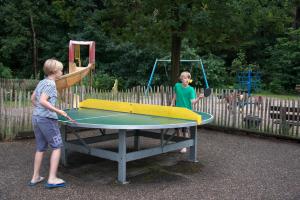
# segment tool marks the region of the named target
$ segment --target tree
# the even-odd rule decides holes
[[[298,29],[300,26],[300,4],[299,6],[300,1],[298,0],[294,0],[293,5],[294,20],[293,21],[293,28]]]
[[[267,72],[268,76],[266,81],[269,85],[270,90],[277,93],[284,93],[291,92],[295,88],[296,84],[299,84],[300,76],[300,29],[294,30],[290,29],[284,37],[278,38],[275,45],[267,48],[269,54],[269,58],[264,65],[268,65],[269,67]]]
[[[84,1],[60,0],[49,1],[45,0],[34,1],[28,0],[19,1],[15,0],[1,0],[0,5],[0,22],[2,26],[0,30],[0,59],[3,66],[10,68],[13,77],[29,78],[33,75],[43,77],[41,69],[44,61],[49,58],[54,57],[67,64],[68,45],[69,39],[78,40],[96,40],[96,69],[100,72],[116,78],[126,80],[122,84],[126,87],[130,87],[136,84],[145,84],[152,68],[154,59],[169,56],[172,60],[171,74],[173,83],[177,80],[180,71],[179,60],[185,56],[193,56],[208,59],[206,69],[209,73],[208,77],[216,77],[210,73],[224,74],[225,79],[221,81],[233,85],[234,75],[241,59],[239,51],[243,53],[245,62],[259,65],[263,72],[263,81],[270,82],[268,71],[274,71],[274,64],[279,60],[275,56],[276,51],[278,57],[285,55],[284,59],[291,59],[295,61],[294,57],[287,56],[287,52],[293,54],[289,49],[284,49],[284,44],[288,44],[292,48],[296,48],[289,42],[296,36],[288,31],[289,27],[299,28],[299,0],[258,0],[229,0],[225,1],[193,0],[150,0],[146,1],[138,0],[118,0],[102,1],[88,0]],[[163,71],[158,71],[157,83],[164,84]],[[287,70],[288,74],[292,76],[293,70]],[[187,50],[193,50],[192,54],[187,54]],[[288,83],[284,88],[293,86]],[[138,72],[138,79],[134,72]],[[217,85],[223,85],[219,81]],[[270,49],[274,50],[273,54]]]

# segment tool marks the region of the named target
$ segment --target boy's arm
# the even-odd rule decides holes
[[[75,122],[75,120],[74,120],[68,116],[66,112],[57,108],[51,104],[51,103],[47,101],[49,97],[49,96],[44,93],[42,93],[40,99],[40,104],[46,108],[57,113],[58,114],[63,116],[70,120],[70,121]]]
[[[176,94],[176,92],[173,97],[171,102],[171,106],[175,106]]]
[[[31,101],[33,106],[35,106],[35,94],[36,96],[35,92],[35,90],[31,96]]]
[[[197,98],[192,100],[192,104],[194,105],[194,104],[198,103],[201,98],[204,98],[204,95],[202,94],[200,94]]]
[[[65,117],[67,116],[67,113],[62,110],[59,109],[55,107],[49,102],[48,101],[49,96],[44,93],[42,93],[40,98],[40,102],[39,103],[46,108],[57,113],[58,114],[59,114]]]

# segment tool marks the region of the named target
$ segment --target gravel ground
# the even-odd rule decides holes
[[[117,163],[111,161],[78,154],[71,155],[70,168],[60,167],[58,175],[67,181],[67,187],[49,190],[44,188],[43,183],[33,187],[26,186],[31,177],[35,144],[33,139],[13,142],[0,142],[0,200],[11,199],[15,200],[24,199],[34,200],[51,199],[123,199],[137,200],[148,199],[213,199],[228,200],[237,199],[296,200],[300,200],[300,144],[296,142],[250,136],[227,134],[215,131],[199,129],[198,163],[187,162],[187,154],[181,154],[177,151],[128,163],[128,176],[129,184],[121,185],[114,183],[117,175]],[[49,151],[43,163],[42,174],[46,176],[49,168]],[[151,141],[143,140],[146,146],[152,145]],[[111,149],[115,146],[106,146]]]

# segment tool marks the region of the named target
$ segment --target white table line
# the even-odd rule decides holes
[[[94,119],[99,118],[113,117],[114,116],[126,115],[128,113],[123,113],[119,114],[116,114],[103,116],[93,117],[83,118],[77,119],[73,119],[77,121],[82,120]]]

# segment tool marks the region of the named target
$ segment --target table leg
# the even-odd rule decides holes
[[[135,150],[140,150],[140,138],[138,134],[138,130],[135,130],[134,141],[134,146]]]
[[[66,129],[66,125],[61,125],[60,132],[61,130],[61,135],[63,143],[64,144],[61,150],[61,160],[60,158],[62,165],[66,166],[68,165],[67,158],[67,150],[66,146],[67,136]]]
[[[128,183],[126,181],[126,130],[119,130],[118,150],[119,152],[118,151],[119,156],[118,161],[118,181],[123,184],[124,184]]]
[[[194,142],[193,146],[190,147],[190,153],[189,157],[190,161],[194,162],[198,162],[197,157],[197,126],[193,126],[195,127],[190,127],[190,131],[191,137],[193,140],[193,144]]]

